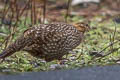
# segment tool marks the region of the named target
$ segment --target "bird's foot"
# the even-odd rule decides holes
[[[0,63],[4,63],[2,62],[5,61],[5,58],[4,58],[0,60]]]

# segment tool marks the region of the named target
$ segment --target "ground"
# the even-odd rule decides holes
[[[84,41],[75,49],[74,50],[75,54],[72,54],[68,55],[66,60],[63,60],[61,65],[58,64],[58,61],[46,62],[44,60],[35,58],[30,55],[26,52],[20,51],[21,52],[17,52],[13,55],[5,59],[5,61],[0,64],[0,71],[6,73],[11,73],[35,71],[46,71],[50,70],[67,69],[79,68],[82,67],[87,66],[104,65],[119,64],[120,55],[120,51],[119,49],[115,50],[117,48],[119,48],[119,42],[120,24],[114,22],[114,18],[118,17],[120,12],[119,10],[117,11],[113,9],[104,7],[102,8],[100,7],[96,4],[90,4],[91,7],[83,8],[85,7],[79,8],[80,5],[73,7],[71,7],[71,10],[70,15],[68,18],[68,23],[72,23],[81,21],[88,22],[91,27],[90,31],[85,34],[86,35]],[[17,23],[17,27],[14,28],[8,25],[2,24],[0,31],[1,34],[5,34],[0,36],[0,39],[1,45],[7,36],[12,32],[14,33],[14,29],[16,31],[13,40],[12,38],[13,42],[19,34],[20,34],[31,24],[30,19],[29,13],[26,19],[25,15],[27,14],[23,14],[23,17],[21,17],[19,23]],[[66,9],[65,10],[66,6],[65,7],[64,2],[59,3],[58,5],[57,1],[55,5],[49,6],[53,3],[49,3],[47,7],[46,17],[45,22],[48,23],[56,21],[60,21],[64,22],[65,21]],[[106,48],[109,44],[114,43],[112,42],[117,42],[107,48]],[[2,5],[1,9],[1,13],[2,12],[4,7]],[[100,57],[98,57],[100,50],[101,52],[102,50]],[[30,11],[29,7],[25,12]],[[99,53],[95,57],[94,53],[96,54]],[[3,44],[3,48],[5,45],[6,44]],[[110,52],[110,54],[108,55],[105,54],[109,54],[108,53]],[[107,56],[101,56],[102,55],[106,55]],[[14,25],[14,21],[13,19],[13,23]],[[39,19],[38,22],[39,24]]]

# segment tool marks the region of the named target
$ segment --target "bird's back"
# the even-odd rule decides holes
[[[45,27],[41,26],[37,27],[38,29],[36,29],[36,37],[38,34],[38,38],[36,40],[36,44],[29,46],[29,49],[28,46],[26,51],[30,52],[33,55],[41,58],[45,58],[48,61],[50,61],[50,59],[59,58],[61,58],[63,55],[68,53],[68,51],[70,51],[80,44],[81,41],[83,37],[83,33],[82,33],[79,31],[73,26],[69,24],[63,23],[53,23],[49,24],[43,26]],[[42,33],[41,31],[39,32],[39,28],[41,28],[40,30],[42,30]]]
[[[43,24],[35,25],[35,26],[30,28],[25,31],[24,32],[21,37],[18,38],[15,42],[8,46],[8,48],[3,51],[1,55],[0,53],[0,58],[6,57],[16,52],[17,51],[24,50],[29,52],[33,55],[37,57],[44,58],[47,60],[45,61],[51,61],[51,60],[60,58],[64,55],[68,53],[68,51],[70,51],[79,45],[83,37],[83,33],[78,30],[72,25],[64,23],[52,23],[50,24]]]

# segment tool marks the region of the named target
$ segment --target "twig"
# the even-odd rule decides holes
[[[34,18],[34,24],[36,24],[36,5],[35,0],[33,0],[33,6]]]
[[[118,40],[111,43],[110,41],[110,43],[107,47],[103,48],[100,52],[97,52],[100,54],[108,48],[113,45],[119,42],[120,40]]]
[[[75,60],[79,59],[83,53],[83,44],[81,50],[81,54],[79,54],[79,55]]]
[[[98,53],[101,53],[108,48],[112,46],[116,43],[120,41],[120,40],[115,41],[115,37],[117,29],[115,24],[115,27],[112,39],[111,41],[111,35],[110,38],[110,44]],[[113,22],[115,23],[114,20]]]
[[[115,26],[114,32],[113,35],[113,42],[114,42],[117,29],[117,27],[115,21],[113,21],[113,22]]]
[[[120,40],[115,41],[115,37],[117,29],[116,24],[115,25],[115,27],[112,39],[110,35],[110,44],[99,52],[98,54],[100,54],[108,48],[111,47],[113,48],[110,48],[110,51],[106,53],[106,54],[99,57],[99,60],[106,56],[107,56],[114,52],[119,50],[120,48],[120,47],[116,48],[115,48],[112,46],[120,41]],[[94,56],[92,59],[94,59],[96,57]],[[116,23],[114,21],[112,22]],[[90,60],[90,62],[91,62],[91,61]]]
[[[110,41],[109,39],[110,43],[111,43],[115,42],[112,40],[114,40],[112,36],[110,34]],[[111,52],[114,48],[113,45],[111,45],[110,48]]]
[[[19,16],[23,16],[22,15],[29,4],[30,4],[31,0],[28,0],[28,1],[21,11],[20,12]]]
[[[33,14],[32,10],[33,4],[32,5],[33,0],[30,0],[31,8],[31,25],[35,24],[33,22]]]
[[[45,23],[46,13],[46,6],[47,0],[44,0],[43,12],[43,23]]]
[[[113,34],[112,38],[110,35],[110,42],[113,43],[114,42],[117,29],[115,22],[113,20],[114,25],[115,23],[115,28]],[[110,48],[112,48],[109,50],[113,50],[114,48],[112,44]]]
[[[36,24],[36,6],[35,8],[36,4],[35,6],[35,0],[31,0],[31,21],[33,25]]]
[[[102,56],[96,59],[98,60],[99,60],[105,57],[106,56],[110,55],[110,54],[119,50],[120,48],[120,47],[116,48],[115,48],[111,51]],[[96,60],[95,57],[96,58],[94,55],[94,57],[93,56],[91,60]],[[93,61],[89,61],[88,63],[92,62]]]
[[[26,11],[25,17],[24,26],[26,26],[27,22],[28,12]]]
[[[66,14],[65,19],[66,24],[68,20],[67,20],[70,13],[70,8],[72,0],[68,0],[67,9],[67,10]]]
[[[9,7],[7,8],[7,3],[6,2],[4,7],[3,12],[4,15],[3,16],[2,19],[4,19],[4,18],[6,15],[9,9]],[[7,8],[7,9],[6,8]]]
[[[120,47],[116,48],[113,49],[113,50],[102,56],[103,57],[107,56],[114,52],[115,52],[120,49]]]

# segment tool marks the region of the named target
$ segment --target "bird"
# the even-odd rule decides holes
[[[9,56],[10,56],[16,52],[21,51],[25,51],[31,54],[32,56],[43,59],[47,62],[49,62],[55,60],[61,60],[63,56],[69,54],[69,51],[71,51],[77,47],[82,41],[84,38],[84,33],[88,31],[89,31],[90,27],[87,23],[79,22],[74,24],[70,24],[62,22],[51,22],[53,23],[45,24],[40,24],[34,25],[34,26],[27,29],[12,43],[5,49],[0,53],[0,59],[3,59]]]

